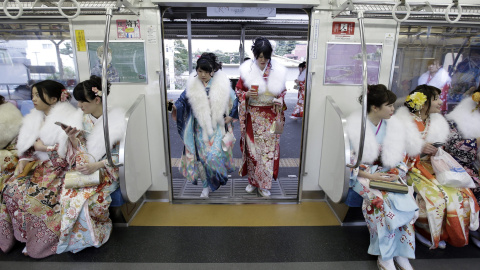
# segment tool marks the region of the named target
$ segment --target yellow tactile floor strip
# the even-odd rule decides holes
[[[331,226],[340,225],[326,203],[322,202],[303,202],[300,204],[253,204],[231,205],[222,205],[214,204],[210,205],[200,204],[175,204],[159,202],[147,202],[143,206],[130,225],[133,226],[248,226]]]
[[[299,158],[283,158],[281,159],[280,160],[280,167],[299,167]],[[172,158],[171,161],[171,166],[174,167],[178,167],[180,164],[180,158]],[[239,158],[235,158],[234,161],[235,165],[237,168],[241,166],[241,160],[243,160]]]

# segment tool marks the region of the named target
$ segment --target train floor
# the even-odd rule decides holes
[[[116,270],[131,269],[177,269],[181,270],[194,269],[260,269],[265,270],[304,269],[377,269],[375,256],[368,255],[369,235],[366,226],[340,226],[327,204],[323,201],[310,201],[299,204],[176,204],[158,202],[146,202],[133,220],[130,227],[115,227],[108,242],[100,248],[88,248],[76,254],[70,253],[61,254],[38,260],[23,256],[21,252],[24,246],[19,242],[9,254],[0,253],[0,269],[112,269]],[[446,249],[430,250],[417,242],[416,257],[412,262],[414,269],[478,269],[480,265],[480,249],[471,244],[465,247],[457,248],[447,245]]]

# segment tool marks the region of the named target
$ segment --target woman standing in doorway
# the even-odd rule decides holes
[[[271,133],[272,124],[276,121],[280,121],[283,126],[285,121],[283,112],[286,108],[284,97],[286,93],[285,82],[287,70],[283,65],[271,59],[273,50],[271,43],[265,37],[259,37],[254,40],[252,47],[254,58],[243,63],[240,67],[240,78],[236,86],[236,91],[239,102],[239,114],[241,129],[241,138],[240,145],[242,153],[242,164],[239,172],[240,176],[248,175],[249,184],[246,188],[246,192],[251,193],[257,188],[263,197],[269,197],[273,179],[277,179],[279,169],[280,153],[280,134]]]
[[[299,70],[299,75],[297,79],[295,80],[296,86],[298,90],[298,100],[293,113],[291,117],[292,118],[294,119],[298,117],[303,117],[304,111],[305,90],[306,72],[307,67],[306,66],[306,62],[303,62],[298,66]]]

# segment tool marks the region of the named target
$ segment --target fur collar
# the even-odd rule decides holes
[[[212,136],[218,124],[223,127],[224,123],[224,114],[228,115],[230,94],[231,89],[230,85],[230,81],[227,76],[223,71],[220,70],[215,73],[211,80],[211,84],[208,98],[207,96],[204,85],[198,77],[196,77],[196,71],[191,74],[187,83],[186,95],[195,117],[201,127],[204,131],[203,136],[204,141],[208,141],[208,137]]]
[[[52,106],[49,114],[45,117],[44,113],[33,108],[30,113],[25,116],[19,135],[17,144],[18,154],[20,156],[31,147],[39,137],[47,146],[52,146],[58,143],[58,149],[57,151],[60,157],[65,157],[67,148],[68,137],[64,131],[59,126],[55,125],[57,121],[77,128],[82,130],[82,118],[83,112],[79,109],[74,108],[70,103],[64,102],[60,102]],[[47,152],[37,152],[36,150],[35,155],[41,160],[46,160],[49,158]]]
[[[396,117],[394,116],[387,120],[383,120],[387,123],[386,130],[386,135],[383,142],[382,147],[381,160],[384,165],[390,167],[395,167],[397,163],[403,161],[405,150],[405,137],[403,123]],[[374,134],[367,122],[367,124],[362,162],[371,164],[378,158],[380,146],[377,142]],[[359,110],[350,115],[347,119],[347,133],[356,152],[358,154],[361,125],[361,118],[362,112]]]
[[[271,93],[277,97],[285,88],[286,76],[287,72],[287,68],[282,65],[274,59],[271,59],[271,65],[272,65],[269,76],[266,82],[264,79],[262,70],[256,65],[254,59],[249,60],[244,62],[240,67],[240,75],[242,79],[244,85],[248,88],[252,85],[259,85],[258,93],[261,94],[265,93],[267,89]]]
[[[425,142],[432,143],[440,142],[445,143],[448,137],[450,132],[448,123],[443,116],[437,113],[430,114],[430,125],[425,140],[423,140],[422,136],[412,116],[407,108],[403,106],[398,109],[396,115],[402,122],[405,128],[406,136],[406,148],[408,156],[415,156],[421,153],[421,151]]]
[[[459,131],[464,138],[476,138],[480,137],[480,112],[478,109],[472,112],[477,105],[471,98],[465,98],[455,107],[453,111],[447,114],[446,118],[455,122]]]
[[[103,123],[103,115],[97,121],[94,126],[90,134],[87,135],[87,150],[89,154],[93,155],[96,161],[100,161],[106,153],[104,134]],[[121,141],[124,137],[126,129],[125,112],[123,109],[117,108],[108,112],[109,131],[110,145],[111,149],[115,143]],[[84,117],[89,117],[89,115],[84,115]]]
[[[17,109],[15,105],[14,105],[9,102],[0,105],[0,149],[2,149],[8,145],[18,134],[22,123],[22,116],[21,112]]]

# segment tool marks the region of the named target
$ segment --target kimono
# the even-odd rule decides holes
[[[26,244],[27,254],[34,258],[43,258],[55,254],[59,237],[61,216],[60,195],[62,191],[64,175],[69,168],[66,158],[68,136],[59,126],[55,125],[57,121],[80,129],[82,125],[82,111],[65,102],[60,102],[52,106],[47,116],[41,111],[34,109],[25,117],[18,137],[17,148],[20,159],[26,159],[34,162],[32,169],[26,176],[19,176],[17,173],[5,182],[0,207],[0,229],[2,233],[0,237],[0,247],[3,252],[8,252],[15,245],[15,239]],[[41,139],[48,147],[46,152],[35,151],[33,145],[37,139]]]
[[[234,165],[232,149],[225,151],[222,148],[222,140],[225,134],[226,130],[224,119],[227,115],[233,118],[238,118],[236,97],[230,86],[230,82],[227,76],[223,71],[219,70],[213,76],[205,88],[202,81],[196,76],[196,73],[192,73],[189,78],[186,89],[175,103],[177,111],[177,128],[184,144],[184,148],[179,169],[183,176],[190,182],[196,185],[198,179],[201,179],[204,188],[209,187],[213,191],[217,190],[221,185],[226,185],[228,178],[228,174],[234,171]]]
[[[109,217],[109,207],[112,200],[110,196],[119,186],[118,178],[119,176],[119,168],[110,166],[106,158],[106,154],[103,124],[103,116],[96,118],[90,114],[83,115],[83,132],[79,133],[79,144],[76,150],[70,142],[67,153],[67,159],[70,165],[74,168],[84,162],[82,162],[86,157],[86,153],[90,154],[96,161],[100,161],[104,163],[106,167],[100,169],[100,185],[96,186],[71,189],[63,189],[60,200],[61,211],[62,215],[59,242],[56,250],[57,254],[70,251],[74,253],[78,252],[90,246],[99,247],[106,243],[112,231],[112,222]],[[126,130],[125,113],[122,109],[112,109],[108,114],[109,126],[110,146],[112,154],[112,160],[118,164],[119,141],[123,139]]]
[[[16,106],[8,102],[0,105],[0,194],[3,187],[4,181],[11,177],[13,174],[18,161],[16,146],[16,138],[20,129],[22,122],[22,115],[20,111],[16,107]]]
[[[298,98],[293,114],[292,112],[292,116],[297,117],[303,117],[304,109],[305,92],[306,74],[306,69],[304,69],[298,77],[297,79],[298,83]]]
[[[479,166],[480,154],[477,140],[480,136],[480,111],[476,108],[477,104],[470,98],[466,98],[457,105],[453,111],[446,115],[450,128],[450,134],[444,149],[461,164],[467,172],[472,178],[476,184],[477,188],[471,189],[475,196],[478,202],[480,199],[480,189]]]
[[[444,68],[439,68],[438,70],[433,77],[431,76],[429,71],[426,72],[421,75],[418,80],[418,85],[422,85],[424,84],[428,85],[433,86],[441,90],[440,98],[443,102],[442,106],[441,111],[444,112],[447,110],[447,103],[449,88],[450,88],[451,78],[448,73]]]
[[[383,120],[376,126],[368,120],[367,124],[362,165],[358,168],[351,171],[350,188],[363,198],[362,211],[370,233],[370,245],[367,253],[372,255],[381,256],[383,260],[388,260],[398,256],[415,259],[415,234],[413,226],[418,214],[418,208],[413,197],[413,187],[408,194],[395,193],[370,188],[368,179],[358,176],[358,169],[371,173],[382,172],[398,174],[404,180],[408,169],[403,161],[405,154],[405,143],[404,135],[401,131],[403,127],[401,122],[393,116],[390,120]],[[353,153],[358,153],[361,124],[361,111],[352,113],[347,119],[347,132],[353,147]]]
[[[449,134],[449,127],[447,122],[443,116],[439,114],[430,114],[425,123],[419,117],[412,113],[410,113],[406,107],[402,107],[397,112],[398,117],[400,117],[405,124],[405,131],[408,135],[407,150],[408,155],[406,161],[409,168],[408,179],[408,184],[413,185],[417,194],[416,199],[418,205],[420,209],[420,213],[415,225],[417,232],[421,234],[428,239],[430,238],[432,243],[431,249],[437,248],[440,241],[444,240],[453,246],[460,247],[468,244],[469,228],[476,230],[478,227],[478,216],[479,206],[471,190],[467,188],[456,188],[444,186],[439,184],[434,175],[430,160],[430,156],[421,156],[420,153],[425,142],[433,143],[438,142],[445,143]]]
[[[271,134],[270,129],[274,121],[279,120],[283,125],[285,122],[284,113],[286,106],[284,101],[281,109],[277,113],[273,101],[274,98],[284,98],[286,93],[285,82],[287,69],[272,58],[263,72],[256,64],[254,58],[244,62],[240,67],[240,78],[236,86],[236,93],[239,100],[239,115],[241,131],[240,147],[242,152],[242,164],[239,171],[240,176],[248,175],[249,184],[262,189],[271,189],[272,183],[272,179],[277,179],[279,169],[280,153],[280,134]],[[247,98],[246,93],[252,85],[258,85],[258,96]]]

